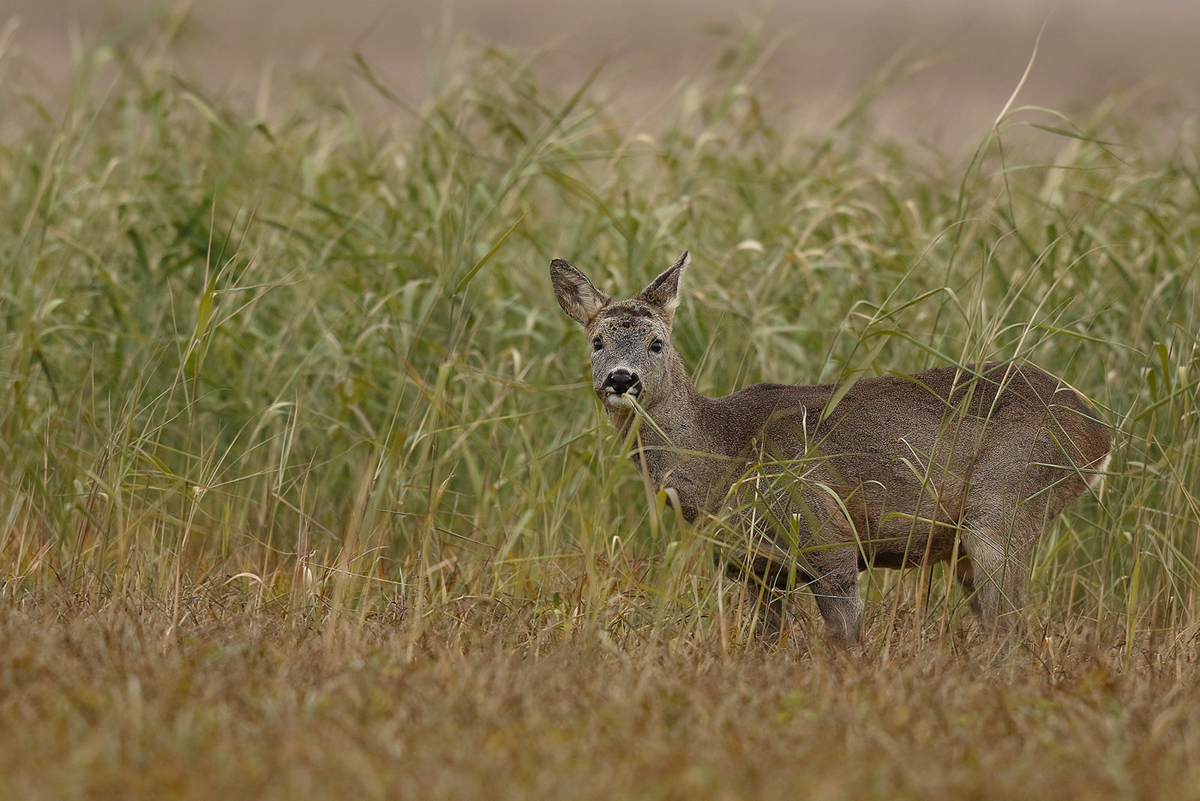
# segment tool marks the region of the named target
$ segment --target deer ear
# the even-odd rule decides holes
[[[550,266],[551,281],[559,304],[568,315],[582,326],[586,327],[605,306],[611,302],[611,298],[596,288],[582,272],[562,259],[554,259]]]
[[[682,276],[690,262],[690,253],[685,249],[678,260],[649,284],[639,296],[641,300],[658,307],[665,313],[668,321],[673,318],[673,313],[680,303],[679,289]]]

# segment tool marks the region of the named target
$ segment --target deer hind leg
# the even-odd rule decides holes
[[[965,592],[971,592],[970,604],[982,621],[996,636],[1006,637],[1018,629],[1030,567],[1030,558],[1037,533],[1019,513],[1015,520],[999,516],[969,520],[965,523],[961,536],[962,547],[969,561],[968,569],[956,565],[959,582]]]
[[[972,611],[977,617],[983,618],[982,606],[975,587],[973,567],[969,557],[964,553],[959,555],[955,568],[955,577],[963,595],[968,601]]]

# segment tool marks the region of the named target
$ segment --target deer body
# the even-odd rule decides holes
[[[1050,521],[1103,476],[1111,447],[1110,433],[1075,392],[1039,368],[1006,364],[936,368],[909,375],[859,379],[833,403],[839,385],[758,384],[718,399],[699,394],[669,340],[681,276],[688,263],[687,252],[634,299],[614,302],[565,261],[552,261],[551,276],[560,306],[585,329],[592,342],[593,385],[614,425],[626,433],[637,417],[631,397],[650,420],[638,428],[638,456],[653,487],[674,489],[686,518],[725,514],[748,535],[737,557],[725,559],[728,571],[766,590],[766,623],[777,625],[783,591],[802,584],[811,587],[832,638],[847,645],[859,641],[862,606],[856,575],[868,567],[898,567],[954,560],[959,582],[984,623],[1001,630],[1011,628],[1021,607],[1033,548]]]

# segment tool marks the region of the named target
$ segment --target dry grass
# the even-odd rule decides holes
[[[356,626],[287,618],[279,609],[252,613],[202,602],[183,632],[172,632],[169,615],[129,603],[57,609],[50,603],[9,610],[0,626],[0,717],[4,722],[0,790],[6,797],[365,798],[702,798],[793,797],[799,791],[817,798],[1195,798],[1200,792],[1200,723],[1193,712],[1200,695],[1194,663],[1182,653],[1121,654],[1074,646],[1064,656],[1020,657],[990,666],[977,646],[947,650],[907,641],[903,652],[852,659],[815,650],[745,648],[724,657],[716,642],[692,642],[681,648],[611,646],[589,635],[532,649],[526,632],[501,615],[473,624],[442,623],[410,649],[403,628],[382,620]]]
[[[475,50],[448,64],[446,89],[433,106],[368,123],[355,93],[389,94],[365,71],[352,90],[314,86],[285,118],[269,123],[206,98],[145,53],[160,51],[152,30],[91,53],[67,98],[38,99],[1,80],[0,185],[0,771],[2,797],[795,797],[1197,797],[1197,633],[1200,629],[1200,287],[1196,281],[1200,212],[1194,128],[1178,133],[1189,147],[1168,153],[1116,106],[1076,123],[1026,109],[1006,118],[971,163],[931,173],[850,113],[815,141],[780,132],[752,80],[760,52],[752,40],[736,43],[706,83],[683,90],[663,131],[630,131],[581,94],[556,98],[508,54]],[[797,596],[793,629],[777,648],[755,642],[738,598],[711,569],[711,540],[653,503],[587,395],[584,344],[553,301],[545,268],[553,255],[581,264],[617,295],[638,287],[686,245],[695,255],[675,342],[710,393],[765,379],[802,382],[992,358],[1028,359],[1071,381],[1114,427],[1118,444],[1106,492],[1073,505],[1037,552],[1029,613],[1037,634],[1011,654],[988,648],[941,569],[865,575],[868,644],[861,658],[827,652],[808,597]],[[1056,152],[1052,164],[1022,160],[1030,152]]]

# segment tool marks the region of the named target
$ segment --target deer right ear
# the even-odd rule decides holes
[[[640,294],[639,298],[661,309],[665,315],[669,325],[672,320],[675,309],[679,306],[680,298],[679,292],[681,279],[690,262],[690,253],[685,249],[676,262],[652,281]]]
[[[551,281],[559,304],[568,315],[582,326],[586,327],[605,306],[611,302],[611,298],[596,288],[582,272],[562,259],[554,259],[550,266]]]

